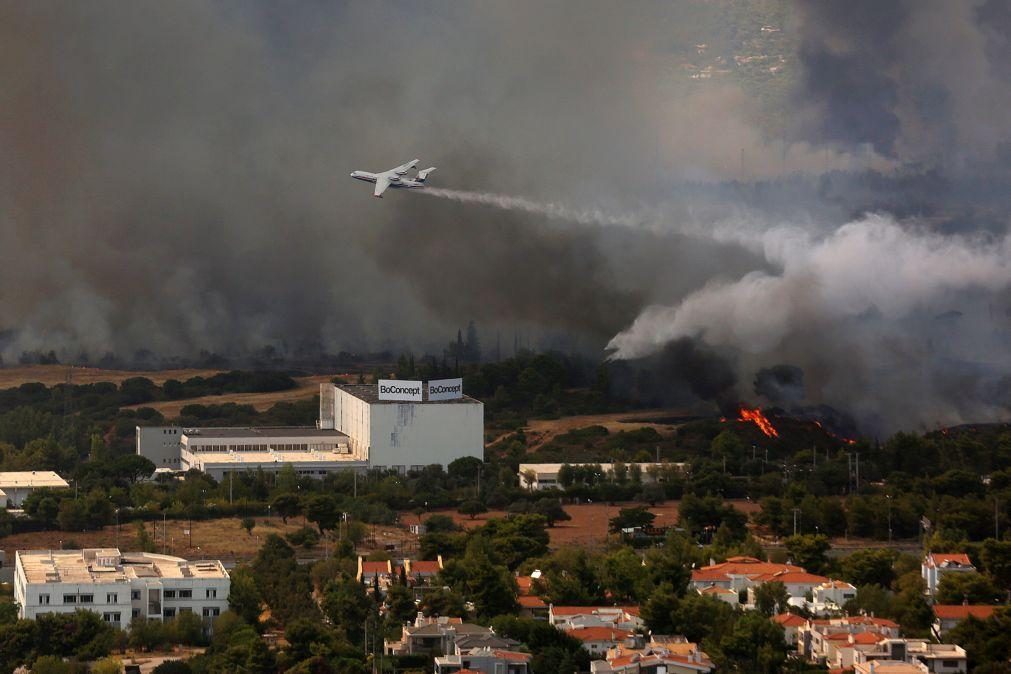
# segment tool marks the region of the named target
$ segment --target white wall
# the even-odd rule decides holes
[[[136,426],[136,453],[149,459],[155,464],[155,468],[165,468],[180,469],[180,440],[182,429],[174,426],[164,427],[159,426],[146,427]]]
[[[369,465],[387,467],[404,466],[407,471],[413,466],[440,464],[444,467],[456,459],[469,456],[483,459],[483,403],[385,403],[371,405],[370,417],[371,445],[369,451]]]

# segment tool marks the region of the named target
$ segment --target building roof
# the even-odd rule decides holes
[[[198,579],[229,578],[221,562],[216,560],[190,561],[172,556],[141,552],[121,553],[118,548],[104,549],[62,550],[17,550],[17,562],[23,569],[28,583],[72,583],[76,584],[126,582],[136,578],[156,578],[173,579],[194,578]]]
[[[252,468],[260,464],[331,464],[335,463],[346,464],[350,467],[357,465],[366,466],[365,462],[359,457],[352,453],[333,451],[238,451],[234,452],[226,451],[200,451],[187,453],[186,457],[191,457],[193,463],[198,463],[202,466],[221,464],[235,465],[239,464],[246,465]]]
[[[551,610],[552,614],[556,616],[586,615],[617,614],[626,613],[633,616],[639,616],[639,606],[558,606],[552,605]]]
[[[934,613],[937,618],[943,620],[963,620],[971,616],[981,620],[985,620],[991,617],[994,613],[997,607],[989,605],[969,605],[965,604],[953,605],[948,605],[934,604],[933,609]]]
[[[28,488],[65,488],[69,487],[68,483],[56,473],[52,471],[22,471],[20,472],[6,472],[0,473],[0,489],[9,490]]]
[[[871,672],[875,674],[922,674],[928,671],[925,667],[915,664],[891,660],[875,660],[870,662],[856,663],[853,670],[858,674],[867,674]]]
[[[752,557],[731,557],[725,562],[704,567],[692,571],[692,582],[713,582],[728,581],[731,575],[735,575],[753,577],[774,574],[787,571],[794,572],[804,572],[803,568],[795,565],[764,562]],[[821,582],[828,581],[823,576]]]
[[[422,387],[423,402],[379,400],[378,395],[377,385],[355,384],[347,384],[339,383],[334,385],[337,389],[342,390],[359,399],[370,404],[430,404],[434,405],[451,404],[483,404],[479,401],[466,395],[459,398],[437,401],[429,401],[427,387]]]
[[[737,596],[737,592],[727,588],[723,588],[718,586],[709,586],[699,591],[702,595],[721,594],[728,594],[732,595]]]
[[[967,554],[963,553],[932,553],[928,555],[928,561],[932,566],[943,567],[959,566],[974,567]]]
[[[785,627],[799,627],[806,624],[807,620],[795,614],[789,613],[777,614],[772,619],[773,621]]]
[[[409,560],[408,564],[411,574],[437,574],[443,569],[441,560]]]
[[[764,582],[780,582],[785,584],[802,585],[820,585],[829,581],[826,577],[808,573],[804,571],[779,571],[779,572],[754,576],[754,580]]]
[[[181,435],[194,438],[225,439],[251,439],[264,440],[277,437],[336,438],[349,438],[345,433],[331,429],[320,429],[313,426],[301,427],[264,427],[230,427],[212,428],[204,427],[183,429]]]
[[[851,589],[856,590],[855,586],[847,582],[839,580],[830,580],[826,582],[819,585],[819,589]]]
[[[518,604],[523,608],[530,609],[537,609],[546,608],[547,604],[539,597],[532,595],[520,595],[517,599]]]
[[[598,626],[592,627],[583,627],[571,629],[566,631],[567,634],[583,642],[604,641],[617,641],[629,638],[632,634],[632,632],[618,628]]]

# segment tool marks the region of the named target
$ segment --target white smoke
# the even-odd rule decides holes
[[[654,353],[671,340],[683,337],[699,338],[712,346],[730,347],[752,355],[776,351],[794,331],[839,327],[845,321],[870,314],[894,323],[922,312],[945,311],[958,293],[979,290],[995,293],[1011,287],[1011,248],[1007,237],[994,238],[944,235],[902,225],[885,215],[869,215],[821,237],[793,227],[774,228],[756,235],[742,230],[737,241],[759,252],[778,273],[756,270],[736,280],[713,280],[673,306],[652,306],[645,309],[628,329],[615,336],[609,344],[615,359],[636,358]],[[718,238],[731,241],[732,237],[724,230]]]
[[[422,193],[463,203],[485,205],[507,210],[524,212],[583,225],[616,226],[632,227],[647,226],[653,219],[646,214],[622,214],[612,213],[599,209],[580,209],[554,202],[540,202],[523,197],[512,196],[488,192],[465,191],[439,188],[425,188]]]

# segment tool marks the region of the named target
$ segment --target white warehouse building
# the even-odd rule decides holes
[[[428,400],[428,387],[424,391],[416,401],[380,400],[377,385],[320,384],[320,414],[316,427],[190,428],[172,426],[136,427],[136,453],[153,461],[158,472],[200,470],[220,481],[233,473],[260,470],[275,473],[288,464],[299,474],[319,478],[338,470],[392,469],[402,473],[436,463],[444,468],[454,460],[463,457],[483,458],[484,404],[459,392],[452,399]]]
[[[173,556],[142,552],[122,553],[116,548],[105,549],[16,551],[14,593],[20,619],[33,619],[44,613],[71,613],[77,610],[89,610],[99,614],[115,628],[127,629],[133,619],[169,619],[188,610],[205,619],[206,625],[228,608],[230,577],[219,560],[189,562]]]

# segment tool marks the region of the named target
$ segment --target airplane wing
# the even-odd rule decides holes
[[[389,179],[383,175],[379,175],[376,180],[374,194],[375,197],[381,197],[384,191],[389,187],[390,183]]]
[[[395,168],[390,170],[389,172],[399,174],[397,175],[402,175],[406,174],[409,170],[415,167],[420,161],[419,159],[415,159],[410,162],[401,165]]]

